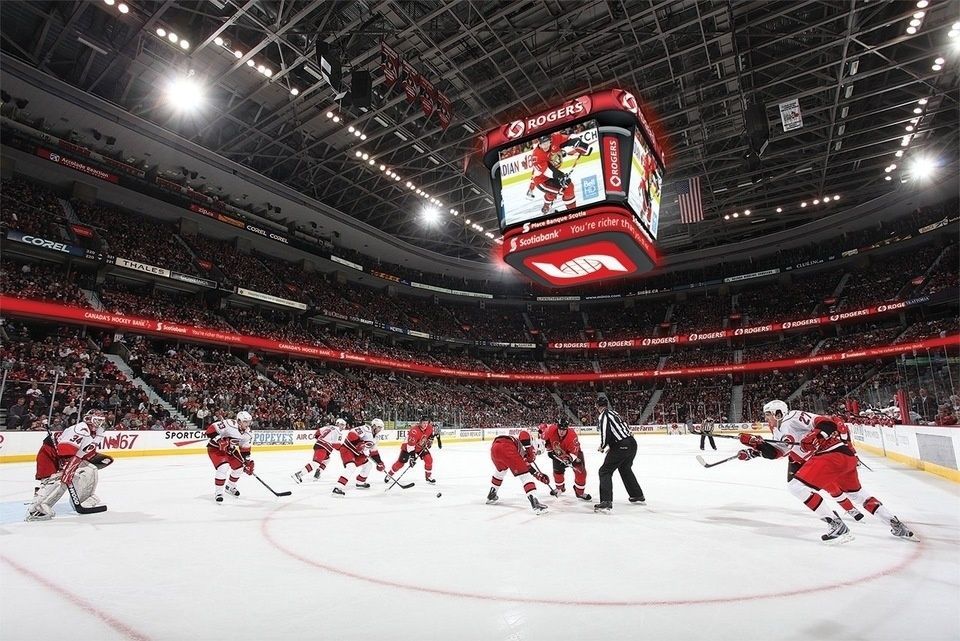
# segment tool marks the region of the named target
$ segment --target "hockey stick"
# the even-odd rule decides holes
[[[99,513],[104,512],[108,509],[106,505],[99,505],[92,507],[85,507],[81,505],[78,494],[73,484],[69,483],[70,484],[65,484],[68,491],[69,497],[73,507],[77,513],[82,515]]]
[[[405,474],[414,466],[408,465],[399,476],[395,477],[392,482],[384,491],[385,493],[391,489],[396,485],[399,485],[402,489],[406,490],[414,486],[416,482],[412,482],[407,484],[400,483],[400,481]]]
[[[261,478],[255,473],[251,473],[254,478],[258,481],[273,494],[278,497],[288,496],[292,495],[292,491],[277,492]],[[239,456],[235,450],[231,452],[232,456],[238,460],[244,463],[247,461],[240,456]]]
[[[550,495],[556,497],[560,496],[560,492],[550,485],[549,480],[545,483],[549,490]],[[532,462],[531,465],[537,472],[543,476],[548,478],[547,475],[542,472],[535,462]]]
[[[765,439],[761,438],[762,442],[784,446],[799,446],[799,443],[793,443],[786,441],[770,439]],[[739,436],[718,434],[714,433],[713,436],[716,438],[734,439],[739,440]],[[695,431],[691,431],[690,434],[701,436],[701,432]]]
[[[857,457],[858,464],[866,468],[867,470],[872,472],[873,470],[866,464],[857,456],[856,459]]]
[[[735,459],[739,458],[739,453],[732,456],[712,463],[707,463],[705,459],[700,455],[696,456],[697,461],[706,468],[708,468],[716,466]]]

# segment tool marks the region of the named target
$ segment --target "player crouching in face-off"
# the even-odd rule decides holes
[[[215,500],[219,503],[223,502],[224,492],[233,496],[240,496],[236,487],[241,471],[249,475],[254,472],[254,462],[250,455],[253,437],[250,427],[253,419],[247,411],[238,411],[235,419],[226,419],[212,423],[206,429],[208,455],[215,469]]]
[[[386,469],[377,448],[376,437],[382,430],[384,426],[383,421],[378,418],[372,420],[370,425],[363,424],[347,431],[340,447],[340,453],[343,464],[344,470],[332,492],[333,496],[344,496],[348,480],[348,475],[353,475],[353,469],[357,470],[355,486],[360,489],[367,489],[371,486],[367,481],[372,464],[376,463],[376,470],[383,473]]]
[[[440,429],[432,424],[429,420],[421,420],[419,424],[413,426],[409,429],[407,440],[402,446],[397,460],[392,466],[384,480],[385,484],[391,482],[399,470],[406,464],[413,468],[419,458],[424,462],[425,481],[433,485],[437,481],[432,477],[433,459],[430,449],[436,438],[438,444],[438,448],[442,449],[442,444],[440,436]]]
[[[867,511],[888,523],[894,536],[909,540],[917,540],[913,532],[892,513],[875,497],[862,489],[857,470],[857,457],[846,426],[839,418],[818,415],[813,421],[812,429],[801,438],[799,448],[810,456],[799,468],[788,484],[789,491],[829,525],[831,529],[820,538],[827,543],[843,543],[853,539],[850,530],[837,513],[823,505],[823,497],[819,492],[823,489],[833,496],[843,493],[864,506]],[[743,433],[740,440],[765,458],[776,458],[784,455],[777,445],[766,442],[754,435]]]
[[[339,450],[342,436],[342,431],[346,429],[346,421],[342,418],[338,418],[333,425],[322,426],[314,432],[315,443],[313,448],[314,452],[312,461],[308,463],[300,470],[291,475],[296,483],[302,483],[304,474],[309,475],[313,472],[313,481],[319,480],[321,473],[326,467],[326,461],[334,450]]]
[[[55,515],[53,507],[66,491],[72,486],[72,497],[81,508],[95,509],[101,501],[94,493],[98,483],[98,471],[114,462],[112,457],[97,452],[98,440],[103,437],[105,417],[98,409],[86,412],[84,420],[69,427],[57,435],[47,434],[36,457],[36,478],[40,483],[35,492],[34,500],[28,509],[25,521],[51,520]],[[97,511],[104,511],[106,506],[100,506]]]
[[[586,475],[585,458],[577,437],[576,431],[570,428],[568,422],[564,419],[560,419],[557,424],[540,425],[547,453],[553,462],[553,472],[557,495],[565,493],[565,469],[572,466],[574,475],[574,494],[579,499],[588,501],[592,499],[591,495],[585,493]]]
[[[550,485],[548,477],[533,466],[538,451],[532,440],[530,433],[522,429],[516,437],[507,435],[497,436],[491,444],[491,459],[496,469],[492,476],[491,487],[487,496],[487,504],[495,503],[499,499],[498,490],[508,470],[523,483],[524,490],[534,512],[540,514],[547,511],[547,507],[541,503],[535,492],[535,479],[546,485]]]

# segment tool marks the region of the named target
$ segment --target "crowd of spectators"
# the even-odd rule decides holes
[[[609,341],[644,336],[664,335],[665,329],[662,325],[665,321],[668,303],[662,300],[650,301],[637,301],[632,307],[627,307],[622,303],[585,306],[584,310],[587,316],[589,327],[598,332],[597,338]]]
[[[148,285],[133,285],[114,281],[107,283],[99,293],[99,298],[105,309],[117,314],[159,319],[160,320],[229,331],[235,329],[214,310],[209,309],[201,296],[161,290]]]
[[[811,316],[821,308],[837,287],[843,274],[843,270],[834,269],[822,271],[807,275],[795,274],[793,281],[786,285],[778,281],[770,282],[745,289],[736,295],[735,312],[741,314],[741,325],[759,325],[774,321],[805,318]]]
[[[65,273],[61,265],[38,263],[20,263],[4,258],[0,264],[0,292],[14,297],[41,300],[67,305],[85,307],[89,306],[86,298],[80,288],[74,281],[77,273]]]
[[[60,239],[62,235],[58,227],[64,222],[64,211],[56,194],[45,188],[17,177],[2,180],[0,184],[0,222],[5,227],[50,239]]]
[[[870,304],[895,299],[900,291],[911,284],[913,279],[923,276],[934,260],[943,249],[936,245],[926,245],[894,255],[889,255],[874,261],[865,269],[851,272],[851,276],[845,285],[841,293],[842,300],[838,309],[847,310],[862,308]]]
[[[105,251],[116,256],[188,274],[199,275],[200,271],[191,253],[176,236],[177,230],[175,224],[165,222],[110,206],[74,200],[70,204],[82,222],[94,228],[98,236],[106,242]]]

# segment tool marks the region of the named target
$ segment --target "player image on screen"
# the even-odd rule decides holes
[[[631,165],[630,183],[628,195],[628,203],[634,211],[637,217],[653,239],[657,239],[662,188],[663,173],[650,149],[642,135],[637,131],[634,135],[634,141]]]
[[[500,152],[501,212],[504,227],[561,211],[569,210],[605,199],[602,164],[599,147],[596,121],[589,121],[566,129],[542,136]]]

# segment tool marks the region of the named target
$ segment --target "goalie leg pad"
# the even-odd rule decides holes
[[[92,505],[86,505],[84,502],[93,497],[98,483],[98,471],[96,466],[90,464],[86,464],[81,467],[74,476],[73,483],[79,502],[86,507],[92,507]]]
[[[55,514],[53,507],[60,499],[66,491],[66,486],[60,482],[59,476],[46,478],[38,489],[34,501],[28,509],[27,520],[50,520]]]

